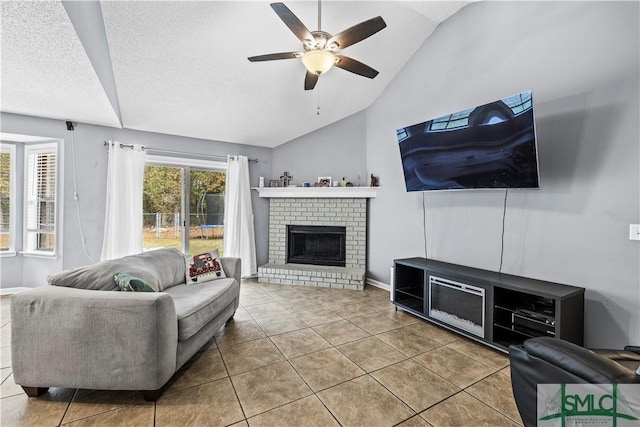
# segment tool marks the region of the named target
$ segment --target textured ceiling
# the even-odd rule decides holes
[[[75,121],[120,127],[120,123],[90,62],[61,2],[24,2],[0,1],[1,17],[1,92],[0,107],[3,112],[7,112],[59,119],[71,119]]]
[[[385,88],[439,23],[468,2],[328,1],[322,3],[322,30],[333,34],[378,15],[384,18],[388,27],[360,43],[347,47],[342,53],[378,69],[380,73],[373,81],[336,68],[321,76],[315,90],[303,91],[305,68],[298,59],[250,63],[246,57],[270,53],[301,50],[301,44],[274,12],[267,1],[207,1],[201,2],[183,1],[21,2],[4,1],[0,3],[2,15],[1,111],[230,142],[274,147],[367,108]],[[312,32],[317,29],[317,1],[284,2]]]

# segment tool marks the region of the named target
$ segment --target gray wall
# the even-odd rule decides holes
[[[499,270],[504,191],[405,193],[395,129],[527,90],[533,90],[541,181],[541,190],[509,190],[506,209],[503,272],[586,287],[586,346],[617,348],[640,340],[640,242],[628,240],[629,224],[640,222],[639,77],[639,4],[635,2],[482,2],[470,4],[440,26],[367,112],[367,168],[380,174],[384,187],[370,204],[369,278],[389,282],[389,267],[395,257],[425,256],[423,229],[425,222],[428,257],[490,270]],[[423,202],[427,219],[423,224]]]
[[[118,129],[80,123],[75,127],[74,138],[78,191],[82,225],[86,239],[87,251],[92,258],[99,260],[102,246],[106,197],[107,150],[103,145],[104,140],[115,140],[128,144],[134,143],[149,147],[195,153],[223,155],[230,154],[239,154],[258,159],[259,163],[250,163],[250,178],[253,185],[257,186],[259,176],[267,176],[271,170],[271,149],[138,131]],[[2,273],[0,287],[36,287],[46,285],[46,277],[49,273],[92,263],[82,249],[74,198],[71,142],[72,132],[67,131],[64,121],[2,113],[2,132],[58,138],[64,140],[63,173],[61,180],[64,185],[63,245],[61,255],[57,260],[17,257],[0,259]],[[257,257],[258,264],[266,263],[268,255],[268,204],[265,199],[260,199],[254,190],[252,197],[255,221]]]
[[[366,146],[365,112],[360,112],[328,126],[279,146],[273,149],[273,164],[271,179],[279,179],[284,170],[294,177],[292,183],[299,185],[303,182],[315,183],[320,176],[331,176],[333,180],[340,180],[344,177],[355,185],[359,174],[362,187],[369,184],[369,180],[366,176],[366,167],[365,158],[363,154]]]

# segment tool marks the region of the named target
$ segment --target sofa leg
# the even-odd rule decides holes
[[[156,400],[160,398],[163,393],[164,389],[164,386],[159,389],[155,390],[145,390],[141,391],[145,401],[151,402],[155,402]]]
[[[21,386],[25,393],[30,397],[38,397],[47,392],[48,391],[48,387],[29,387]]]

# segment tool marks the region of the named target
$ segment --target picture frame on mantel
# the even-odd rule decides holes
[[[279,187],[279,181],[277,180],[270,180],[269,183],[269,187]]]
[[[327,176],[323,177],[318,177],[318,182],[317,180],[318,187],[331,187],[332,179],[331,177],[325,177]]]

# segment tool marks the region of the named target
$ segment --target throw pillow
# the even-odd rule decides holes
[[[126,273],[117,273],[114,275],[114,279],[121,291],[142,292],[154,292],[156,291],[142,280],[130,275]]]
[[[214,250],[214,251],[201,253],[192,257],[186,256],[186,283],[188,284],[201,283],[226,277],[219,257],[218,250]]]

